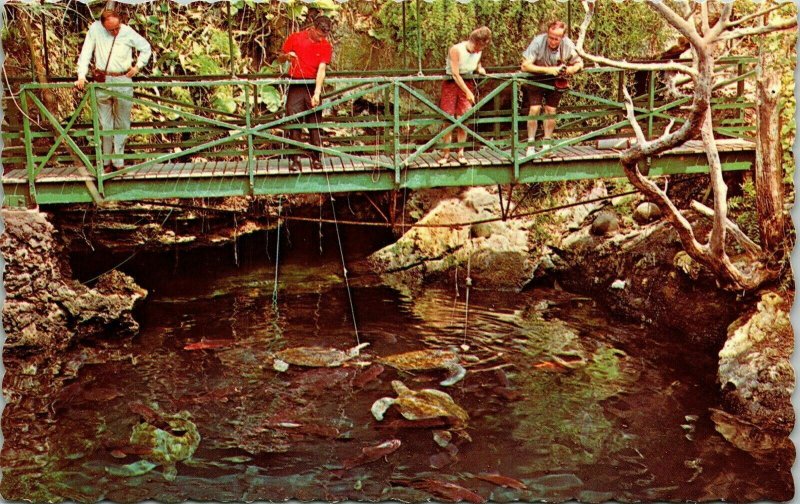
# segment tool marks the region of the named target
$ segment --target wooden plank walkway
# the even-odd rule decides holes
[[[109,181],[154,181],[166,179],[248,178],[248,163],[245,159],[236,161],[202,161],[156,164],[115,177]],[[368,160],[354,160],[337,157],[325,157],[323,170],[312,171],[308,157],[303,157],[301,173],[289,171],[289,158],[283,157],[260,158],[254,161],[255,176],[262,177],[328,173],[332,174],[373,172],[378,171],[389,173],[389,169],[381,168],[376,162],[369,162],[369,158],[392,165],[393,159],[385,154],[359,156]],[[552,156],[535,159],[524,165],[550,167],[566,162],[580,161],[585,162],[614,160],[619,152],[612,150],[601,150],[589,145],[576,145],[559,149]],[[89,181],[94,179],[85,168],[73,166],[45,167],[36,178],[36,184],[79,182]],[[511,159],[505,159],[488,149],[464,152],[467,162],[464,168],[481,169],[491,167],[506,167],[512,164]],[[737,139],[717,139],[719,153],[748,152],[755,149],[754,142]],[[704,152],[702,141],[692,140],[677,149],[669,151],[661,156],[699,155]],[[407,168],[411,170],[422,168],[437,168],[438,154],[425,153],[414,160]],[[2,184],[28,184],[27,172],[23,169],[13,169],[2,176]],[[444,168],[456,168],[460,166],[454,159]],[[408,155],[400,155],[401,162]]]

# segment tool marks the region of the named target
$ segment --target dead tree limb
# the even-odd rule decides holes
[[[620,154],[620,162],[630,182],[649,199],[658,204],[667,220],[677,232],[684,249],[693,259],[706,266],[725,282],[737,288],[749,290],[777,277],[778,269],[768,267],[770,250],[759,247],[728,219],[727,188],[722,175],[722,166],[713,131],[711,100],[715,84],[715,47],[722,41],[785,29],[797,24],[795,20],[783,21],[752,28],[733,29],[747,22],[743,20],[731,22],[733,3],[722,4],[718,19],[712,22],[706,2],[693,7],[684,2],[676,3],[683,13],[678,13],[661,0],[647,0],[648,6],[660,15],[668,24],[689,41],[692,54],[692,65],[671,62],[662,64],[639,64],[611,59],[587,53],[584,49],[585,38],[593,16],[594,5],[584,0],[584,19],[580,26],[575,50],[584,58],[594,62],[630,70],[650,70],[679,72],[685,74],[693,87],[692,101],[685,122],[676,131],[672,131],[672,122],[658,138],[648,140],[636,119],[632,100],[627,90],[623,88],[627,116],[638,142]],[[640,168],[647,160],[699,136],[702,140],[708,164],[710,184],[713,195],[713,209],[706,208],[700,213],[712,218],[712,228],[707,242],[698,239],[692,225],[684,214],[661,188],[641,172]],[[731,233],[746,251],[747,261],[732,261],[726,250],[727,231]],[[751,20],[775,9],[769,8],[747,18]],[[776,216],[776,209],[765,207],[764,211]],[[778,209],[782,208],[782,196],[781,192]],[[774,219],[782,222],[782,213]],[[770,202],[774,203],[776,195],[771,196]]]

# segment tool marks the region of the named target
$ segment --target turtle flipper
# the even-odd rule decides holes
[[[360,350],[370,345],[369,341],[358,345],[347,350],[347,354],[349,358],[353,358],[359,356]]]
[[[466,374],[466,369],[456,362],[446,368],[450,373],[448,377],[444,380],[440,382],[440,386],[449,386],[453,385],[463,379]]]
[[[391,405],[395,403],[396,399],[388,397],[384,397],[374,402],[371,408],[371,411],[376,420],[382,421],[386,412]]]

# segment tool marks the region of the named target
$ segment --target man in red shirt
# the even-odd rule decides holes
[[[316,79],[313,93],[309,84],[290,84],[287,91],[286,112],[289,115],[297,114],[318,106],[321,100],[321,93],[327,65],[331,63],[332,47],[327,38],[331,30],[332,23],[330,19],[320,15],[314,19],[313,26],[305,30],[291,34],[286,40],[282,48],[282,54],[278,57],[279,62],[290,61],[289,76],[294,79]],[[321,112],[315,112],[297,120],[297,123],[304,122],[310,124],[310,140],[312,145],[321,146],[321,137],[318,125],[321,120]],[[311,169],[322,169],[319,152],[311,151]],[[290,162],[290,170],[299,171],[301,167],[299,156],[293,155]],[[293,140],[300,141],[301,129],[291,129],[288,136]]]

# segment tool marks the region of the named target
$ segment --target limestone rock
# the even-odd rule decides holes
[[[139,329],[132,315],[133,306],[146,295],[146,291],[137,285],[129,276],[117,271],[107,273],[99,278],[95,288],[89,288],[74,280],[68,264],[65,260],[66,252],[55,238],[56,230],[41,211],[2,210],[2,215],[6,228],[0,239],[0,249],[6,262],[5,282],[6,302],[3,308],[3,323],[7,334],[6,349],[21,348],[35,349],[46,353],[67,347],[73,339],[96,335],[110,329],[116,334],[133,334]]]
[[[660,208],[654,203],[650,202],[642,202],[636,208],[633,215],[633,219],[640,224],[646,224],[658,220],[661,216]]]
[[[498,197],[482,187],[471,188],[459,197],[442,200],[417,222],[421,224],[437,224],[443,227],[416,226],[406,233],[394,243],[374,253],[369,260],[371,266],[378,272],[392,277],[388,282],[415,284],[445,276],[455,269],[464,270],[469,269],[474,283],[482,286],[521,287],[531,276],[537,261],[533,258],[529,246],[529,234],[524,222],[517,220],[487,222],[468,226],[446,227],[450,225],[499,217]]]
[[[778,432],[788,435],[794,424],[794,413],[791,403],[791,395],[796,381],[790,359],[794,344],[789,315],[790,305],[775,292],[764,293],[755,312],[741,317],[729,326],[728,338],[719,354],[718,378],[730,410],[745,421],[759,426],[768,431]]]
[[[619,220],[615,213],[608,211],[600,212],[593,222],[591,228],[591,233],[597,236],[604,236],[619,230]]]

